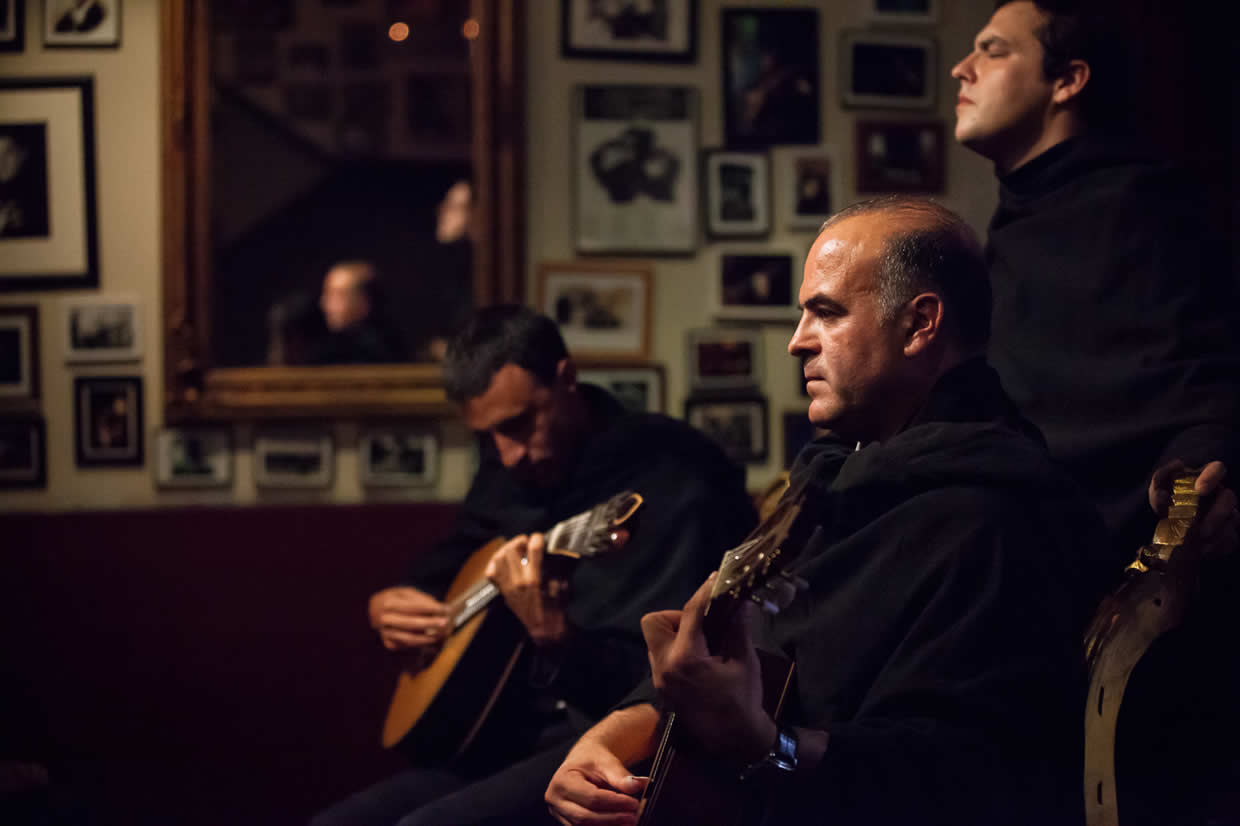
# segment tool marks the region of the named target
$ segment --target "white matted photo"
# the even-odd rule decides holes
[[[39,398],[40,393],[38,309],[36,305],[0,306],[0,404],[33,401]]]
[[[627,409],[634,412],[665,413],[665,373],[662,365],[601,366],[578,369],[578,380],[601,387],[611,393]]]
[[[870,17],[877,22],[900,24],[928,24],[937,22],[939,0],[870,0]]]
[[[370,428],[362,433],[359,440],[359,457],[360,481],[365,486],[399,487],[432,485],[438,480],[439,456],[439,438],[434,432],[403,428]]]
[[[842,176],[838,153],[833,145],[811,149],[799,149],[780,153],[776,158],[780,168],[780,183],[786,227],[791,230],[817,231],[830,215],[844,206]]]
[[[765,253],[724,251],[720,253],[718,273],[713,283],[714,316],[722,319],[790,322],[798,318],[797,293],[800,277],[793,255],[785,253]]]
[[[289,431],[261,432],[255,435],[253,457],[256,486],[275,488],[324,488],[330,485],[334,475],[334,449],[331,435],[323,431]]]
[[[44,45],[51,47],[116,47],[120,45],[121,31],[121,12],[122,0],[43,0],[44,18]]]
[[[229,431],[222,427],[186,427],[182,428],[167,428],[157,433],[155,441],[155,471],[157,486],[171,488],[197,488],[226,487],[232,483],[232,451]]]
[[[141,305],[135,296],[102,296],[100,297],[66,299],[62,301],[65,361],[70,362],[104,362],[133,361],[142,358]]]
[[[696,248],[699,193],[697,178],[697,92],[684,86],[615,86],[589,85],[576,88],[573,124],[574,154],[574,233],[578,253],[691,254]]]
[[[885,32],[854,29],[841,32],[841,57],[843,62],[841,76],[842,103],[846,106],[863,107],[926,109],[933,107],[936,97],[937,49],[935,40],[931,36],[893,32]]]
[[[578,362],[643,360],[649,357],[651,316],[651,265],[631,262],[576,261],[561,263],[545,263],[540,266],[538,277],[538,309],[557,323],[569,351]]]
[[[743,396],[739,397],[691,397],[685,401],[685,417],[689,424],[700,430],[719,444],[729,458],[737,462],[752,463],[765,461],[768,454],[768,416],[766,399],[759,396]]]
[[[766,153],[707,150],[704,154],[703,172],[707,235],[713,238],[750,236],[755,237],[767,235],[771,228],[770,163]]]
[[[749,328],[702,328],[689,330],[687,334],[689,387],[691,391],[756,388],[761,384],[762,351],[760,330]]]

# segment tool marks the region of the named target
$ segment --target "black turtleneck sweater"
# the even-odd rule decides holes
[[[1154,518],[1145,495],[1151,470],[1172,457],[1194,464],[1222,458],[1235,465],[1240,368],[1233,315],[1235,290],[1222,246],[1209,233],[1202,200],[1175,169],[1088,135],[1059,144],[1000,180],[1000,203],[990,223],[987,252],[994,293],[993,331],[989,356],[1016,405],[1044,432],[1052,455],[1064,463],[1100,507],[1115,539],[1116,562],[1129,560],[1138,545],[1150,539]]]

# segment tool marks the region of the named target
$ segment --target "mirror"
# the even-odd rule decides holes
[[[167,421],[313,416],[439,415],[447,412],[436,360],[451,329],[477,304],[520,299],[524,257],[518,223],[522,157],[519,0],[288,0],[259,4],[234,0],[182,0],[164,5],[163,50],[165,401]]]

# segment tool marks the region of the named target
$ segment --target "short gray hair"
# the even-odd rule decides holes
[[[895,228],[886,238],[879,262],[876,287],[883,321],[891,321],[907,303],[922,292],[932,292],[940,296],[945,306],[945,315],[961,346],[970,351],[984,349],[989,339],[992,296],[989,278],[981,246],[974,232],[959,215],[931,199],[909,196],[885,196],[855,203],[833,214],[820,228],[819,235],[830,227],[849,218],[867,214],[886,213],[909,220]]]

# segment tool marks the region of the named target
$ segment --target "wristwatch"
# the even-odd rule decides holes
[[[777,732],[776,739],[769,752],[765,757],[746,766],[740,773],[739,780],[743,782],[753,778],[775,773],[794,773],[798,765],[797,756],[798,741],[794,730],[790,727],[780,727]]]

